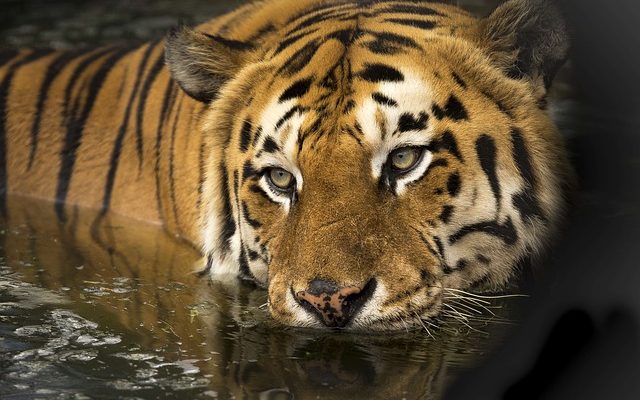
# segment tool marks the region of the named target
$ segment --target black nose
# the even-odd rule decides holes
[[[336,327],[340,328],[345,327],[362,308],[371,297],[374,292],[376,287],[376,283],[375,279],[371,279],[363,286],[348,286],[340,287],[332,282],[317,279],[310,282],[307,290],[301,291],[294,293],[294,297],[301,306],[311,313],[315,315],[328,327]]]

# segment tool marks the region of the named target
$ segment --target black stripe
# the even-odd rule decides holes
[[[356,133],[354,130],[349,127],[346,127],[345,132],[355,140],[361,147],[365,147],[361,139]]]
[[[504,224],[500,224],[496,221],[487,221],[465,226],[449,237],[449,243],[453,244],[470,234],[477,233],[485,233],[500,238],[506,245],[512,245],[516,243],[518,239],[517,233],[510,217],[509,217]]]
[[[454,72],[453,71],[452,76],[458,85],[465,89],[467,88],[467,84],[466,83],[457,73]]]
[[[285,73],[290,76],[295,74],[303,69],[311,60],[315,54],[319,47],[319,42],[315,40],[307,44],[297,51],[278,69],[277,74]]]
[[[212,268],[213,264],[213,259],[211,255],[207,255],[207,259],[206,264],[204,269],[196,273],[198,277],[203,277],[209,274]]]
[[[372,35],[375,39],[364,44],[363,45],[373,53],[377,54],[394,55],[404,48],[422,49],[414,40],[404,36],[385,32],[365,31],[365,33]]]
[[[323,2],[305,9],[301,12],[287,19],[286,24],[289,25],[301,19],[306,17],[320,12],[337,11],[341,10],[342,11],[355,10],[353,4],[345,3],[334,4],[327,2]]]
[[[257,129],[252,142],[252,146],[255,147],[256,147],[257,144],[262,135],[262,128],[261,126],[257,128]]]
[[[408,26],[426,30],[430,30],[436,27],[436,23],[432,21],[413,19],[408,19],[392,18],[390,19],[385,19],[386,22]]]
[[[267,259],[263,258],[260,254],[253,250],[249,248],[247,248],[247,252],[250,260],[252,261],[256,261],[258,260],[262,261],[266,264],[268,264]]]
[[[104,82],[114,65],[131,50],[129,47],[119,49],[112,54],[105,60],[101,61],[99,70],[92,77],[89,84],[85,102],[82,111],[79,115],[70,115],[68,119],[67,128],[63,148],[60,154],[60,168],[56,193],[56,204],[55,208],[58,217],[61,221],[65,221],[64,205],[68,194],[72,174],[76,159],[76,154],[77,150],[80,145],[86,121],[88,118]]]
[[[169,159],[169,172],[170,194],[175,221],[177,228],[179,219],[178,216],[178,207],[176,195],[175,182],[175,141],[178,123],[181,115],[181,111],[182,101],[185,97],[182,93],[177,103],[175,113],[175,117],[171,132],[171,137]]]
[[[442,222],[446,224],[449,223],[454,210],[454,207],[450,205],[445,205],[447,206],[444,206],[439,217],[439,218]]]
[[[197,210],[200,211],[202,202],[202,197],[204,181],[205,167],[205,143],[201,138],[200,140],[198,154],[198,176],[197,191],[198,195],[197,202]]]
[[[433,152],[447,151],[456,157],[459,161],[464,162],[463,158],[458,148],[456,139],[450,131],[445,131],[441,137],[433,141],[428,145],[428,149]]]
[[[139,164],[139,172],[142,168],[144,142],[143,141],[143,118],[145,113],[146,103],[149,97],[150,90],[158,75],[164,66],[164,53],[160,54],[151,68],[145,80],[139,95],[136,117],[136,146]],[[155,44],[150,45],[145,54],[144,66],[146,67],[151,51],[156,47]],[[141,68],[135,85],[138,85],[145,68]]]
[[[349,10],[335,9],[335,7],[330,6],[330,8],[316,12],[316,13],[308,17],[305,16],[303,20],[299,22],[296,26],[287,32],[286,36],[289,36],[303,29],[310,27],[310,26],[329,19],[342,17],[349,15]]]
[[[281,205],[264,192],[262,188],[257,184],[252,184],[249,188],[251,192],[261,195],[263,198],[274,204]]]
[[[314,30],[287,37],[281,42],[280,43],[278,47],[275,51],[273,56],[275,57],[277,55],[295,43],[301,39],[314,33],[318,31],[315,28]]]
[[[258,283],[258,281],[250,269],[247,257],[246,249],[245,248],[244,243],[241,243],[241,253],[239,259],[239,264],[240,268],[239,269],[240,273],[239,276],[241,280],[254,283]]]
[[[440,257],[440,254],[436,252],[435,248],[434,250],[431,244],[427,239],[425,235],[422,231],[416,229],[416,230],[419,234],[421,239],[431,254],[437,257]]]
[[[306,137],[314,133],[318,133],[322,124],[322,119],[320,118],[316,118],[312,124],[306,129],[305,130],[302,135],[300,135],[298,139],[300,142],[301,138],[302,140],[306,139]]]
[[[262,227],[262,223],[252,218],[249,212],[246,202],[242,201],[242,209],[243,215],[248,224],[255,229]]]
[[[444,262],[445,258],[445,252],[444,247],[441,240],[438,236],[435,236],[433,239],[436,245],[438,254],[443,262]]]
[[[511,135],[511,139],[513,147],[513,157],[518,170],[524,182],[524,188],[518,193],[513,195],[512,200],[513,205],[517,208],[523,221],[538,217],[544,220],[544,215],[536,195],[537,181],[531,162],[530,156],[525,143],[524,139],[519,130],[513,129]]]
[[[242,175],[243,181],[254,177],[258,175],[258,173],[251,163],[252,162],[248,160],[244,162],[243,169],[243,173]]]
[[[309,90],[313,80],[311,77],[306,79],[300,80],[297,81],[284,91],[282,95],[280,96],[279,101],[281,103],[291,99],[303,97]]]
[[[162,136],[164,125],[176,91],[174,80],[169,80],[163,96],[163,102],[159,118],[156,136],[155,151],[155,157],[156,157],[154,170],[156,187],[156,196],[158,212],[162,221],[165,221],[162,202],[161,190],[160,167],[161,156]]]
[[[253,44],[237,40],[230,39],[215,35],[205,33],[203,34],[213,41],[223,45],[228,48],[236,50],[251,50],[255,48]]]
[[[386,44],[390,44],[405,47],[420,49],[420,45],[411,38],[406,36],[388,32],[381,32],[366,30],[363,32],[376,38],[376,41],[382,42]]]
[[[8,114],[7,107],[10,87],[15,74],[19,68],[27,64],[38,60],[51,54],[52,50],[36,50],[10,66],[5,76],[0,84],[0,212],[2,216],[7,217],[7,213],[6,196],[8,192],[7,155],[7,132],[6,122]]]
[[[271,137],[267,137],[264,142],[263,146],[263,150],[268,153],[273,153],[281,150],[278,144]]]
[[[248,261],[247,256],[245,245],[242,240],[242,232],[240,229],[241,237],[241,252],[239,261],[240,269],[240,278],[255,282],[257,281],[250,269]],[[244,202],[243,201],[241,210],[241,203],[239,195],[239,186],[240,182],[239,175],[237,170],[233,171],[234,190],[234,194],[236,201],[236,206],[239,213],[242,212],[246,218],[247,214],[243,211],[246,211]],[[251,224],[250,219],[246,219],[248,223]]]
[[[286,112],[277,122],[275,126],[275,130],[277,131],[283,124],[291,118],[297,113],[306,111],[306,108],[301,107],[299,106],[295,106]]]
[[[486,174],[496,201],[497,208],[500,208],[501,200],[501,189],[497,175],[496,166],[497,159],[496,147],[494,139],[487,135],[481,135],[476,141],[475,146],[479,161],[484,172]]]
[[[460,259],[456,264],[456,265],[455,269],[459,271],[465,270],[469,263],[468,262],[466,259]]]
[[[352,43],[361,37],[363,33],[357,29],[346,29],[335,31],[329,34],[324,37],[324,41],[328,40],[333,39],[340,41],[345,47],[349,47]]]
[[[404,77],[401,72],[387,65],[381,64],[375,63],[377,64],[366,64],[365,68],[357,74],[361,78],[366,81],[377,83],[382,81],[386,81],[399,82],[404,80]]]
[[[446,117],[456,121],[461,120],[468,120],[468,113],[463,105],[455,95],[451,95],[448,100],[443,110],[437,104],[433,103],[432,110],[435,116],[439,121]]]
[[[429,166],[429,170],[430,168],[431,170],[438,167],[448,167],[449,165],[448,161],[446,159],[442,158],[439,158],[432,161]]]
[[[230,249],[230,240],[236,231],[236,224],[232,212],[229,185],[229,177],[224,163],[220,163],[219,167],[221,196],[223,200],[222,219],[223,217],[222,233],[220,239],[220,249],[224,252],[228,252]]]
[[[48,67],[40,87],[36,107],[36,111],[34,116],[34,120],[31,131],[31,146],[28,165],[28,170],[31,170],[37,151],[42,115],[49,90],[54,80],[71,61],[86,53],[85,49],[78,51],[66,51],[59,55]]]
[[[423,130],[427,128],[427,123],[429,118],[428,114],[424,112],[420,112],[417,120],[412,113],[404,113],[399,117],[398,128],[398,132],[416,131]]]
[[[376,92],[372,94],[372,98],[378,103],[382,105],[393,107],[397,107],[399,105],[398,104],[395,100],[388,97],[381,93],[377,92]]]
[[[354,109],[356,104],[354,100],[352,99],[350,99],[344,103],[344,106],[342,112],[344,114],[348,114]]]
[[[496,105],[497,108],[502,112],[506,114],[509,118],[513,118],[513,115],[509,108],[503,103],[497,99],[490,93],[487,91],[482,91],[481,93]]]
[[[491,263],[491,259],[481,254],[477,254],[479,255],[476,255],[476,259],[481,263],[485,265],[487,265]]]
[[[521,132],[517,129],[512,129],[511,135],[511,139],[513,147],[513,155],[515,163],[525,183],[534,189],[537,185],[537,181],[531,162],[527,147]]]
[[[253,43],[260,42],[261,39],[266,35],[275,32],[276,28],[273,23],[265,23],[267,24],[263,26],[255,31],[250,37],[245,40],[245,43]]]
[[[251,143],[252,137],[251,138],[252,125],[251,121],[249,119],[245,120],[241,129],[240,138],[240,143],[239,147],[241,152],[246,152],[249,148],[249,144]]]
[[[459,194],[460,190],[461,182],[460,175],[456,172],[450,175],[447,182],[447,190],[449,194],[451,197],[455,197]]]
[[[385,8],[382,12],[391,13],[399,13],[416,15],[427,16],[444,16],[441,13],[430,8],[425,7],[417,5],[400,4],[396,4]]]

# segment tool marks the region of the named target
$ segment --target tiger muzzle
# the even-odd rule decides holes
[[[362,287],[353,286],[339,287],[331,282],[317,279],[310,282],[308,289],[294,293],[294,297],[298,303],[310,313],[317,316],[327,327],[342,328],[346,327],[372,296],[375,291],[376,285],[375,279],[371,279]]]

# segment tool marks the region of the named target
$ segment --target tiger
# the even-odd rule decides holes
[[[152,223],[198,248],[203,258],[201,274],[218,280],[239,279],[266,290],[271,319],[285,326],[358,331],[387,331],[420,327],[443,312],[450,294],[478,290],[500,290],[518,275],[518,265],[543,253],[561,225],[572,174],[565,144],[550,115],[548,95],[554,77],[567,58],[570,38],[560,10],[551,0],[507,0],[485,17],[476,17],[461,8],[439,2],[391,0],[268,0],[252,2],[194,28],[178,25],[164,39],[130,47],[114,46],[66,51],[40,49],[4,51],[0,60],[0,207],[5,218],[12,218],[6,204],[8,195],[49,199],[60,223],[71,223],[70,206],[97,209],[96,225],[110,212]]]

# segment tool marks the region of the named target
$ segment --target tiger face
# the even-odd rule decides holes
[[[562,206],[562,188],[568,172],[562,144],[544,106],[546,90],[567,48],[562,21],[550,3],[513,0],[501,6],[489,18],[478,20],[457,8],[429,3],[377,2],[305,2],[306,7],[286,19],[274,14],[271,29],[252,41],[238,28],[234,40],[181,28],[167,38],[167,61],[175,79],[190,96],[211,104],[201,117],[201,133],[206,138],[203,187],[202,242],[210,272],[234,274],[268,288],[270,313],[277,321],[294,326],[379,330],[417,326],[441,312],[447,292],[483,285],[496,289],[511,277],[518,261],[539,252],[558,223]],[[262,16],[280,11],[283,1],[271,1],[244,12]]]

